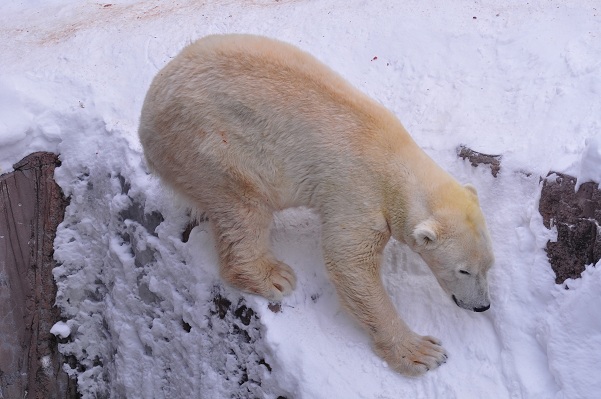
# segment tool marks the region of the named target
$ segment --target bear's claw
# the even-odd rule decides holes
[[[282,262],[278,262],[271,270],[266,279],[266,292],[262,295],[268,299],[274,301],[281,301],[282,297],[289,294],[294,290],[296,283],[296,278],[294,272],[289,266]]]
[[[410,376],[419,376],[430,370],[435,369],[447,361],[448,356],[438,339],[428,336],[423,337],[416,334],[411,334],[411,336],[399,340],[399,342],[392,346],[384,345],[376,346],[376,352],[387,361],[392,368],[401,373]]]
[[[222,277],[233,286],[250,293],[260,295],[273,302],[278,302],[282,300],[283,296],[291,293],[295,287],[296,283],[296,278],[292,269],[286,264],[274,259],[264,258],[256,262],[239,265],[231,265],[221,270]]]

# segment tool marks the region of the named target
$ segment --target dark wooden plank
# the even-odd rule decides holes
[[[62,221],[67,203],[59,187],[53,180],[54,169],[58,164],[58,157],[50,153],[34,153],[14,165],[14,172],[0,176],[0,398],[77,398],[75,384],[62,369],[63,359],[57,349],[57,339],[48,331],[60,317],[60,310],[54,306],[56,291],[52,270],[55,265],[53,258],[53,242],[58,224]]]

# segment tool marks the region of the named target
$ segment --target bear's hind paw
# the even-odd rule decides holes
[[[222,276],[227,282],[243,291],[255,294],[262,296],[271,301],[278,302],[282,300],[283,296],[289,294],[294,290],[296,283],[296,278],[293,270],[286,264],[277,260],[266,259],[262,259],[256,263],[233,266],[229,266],[226,270],[222,269]]]
[[[265,294],[260,294],[272,301],[281,301],[282,297],[289,294],[294,290],[296,283],[296,278],[292,269],[285,263],[277,261],[277,264],[273,266],[265,281],[266,290]]]

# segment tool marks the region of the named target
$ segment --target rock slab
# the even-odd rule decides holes
[[[557,231],[557,240],[547,242],[547,256],[556,275],[556,284],[562,284],[567,278],[579,278],[587,265],[596,264],[601,258],[601,192],[597,183],[591,182],[582,183],[576,191],[576,178],[562,173],[551,172],[543,182],[539,207],[539,211],[543,218],[543,224],[549,229],[555,227]]]

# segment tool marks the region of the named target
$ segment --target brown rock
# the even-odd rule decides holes
[[[492,176],[496,177],[501,168],[500,161],[502,157],[501,155],[492,155],[480,153],[473,150],[467,147],[462,145],[457,148],[457,152],[458,156],[465,160],[467,158],[470,162],[472,166],[477,167],[482,164],[483,165],[490,165]]]
[[[599,235],[601,219],[601,191],[596,183],[590,182],[584,183],[575,191],[576,178],[561,173],[551,172],[543,182],[539,210],[546,228],[557,227],[557,242],[547,242],[547,253],[552,267],[556,275],[556,283],[560,284],[569,278],[579,278],[587,265],[597,263],[601,257],[601,233]]]
[[[60,188],[53,180],[54,169],[59,163],[57,155],[40,152],[29,155],[14,166],[14,172],[0,176],[0,316],[0,398],[78,398],[74,383],[62,369],[63,359],[58,352],[56,338],[49,332],[54,323],[60,319],[60,310],[54,306],[56,291],[52,270],[55,265],[53,258],[53,243],[58,224],[62,221],[67,203]]]

